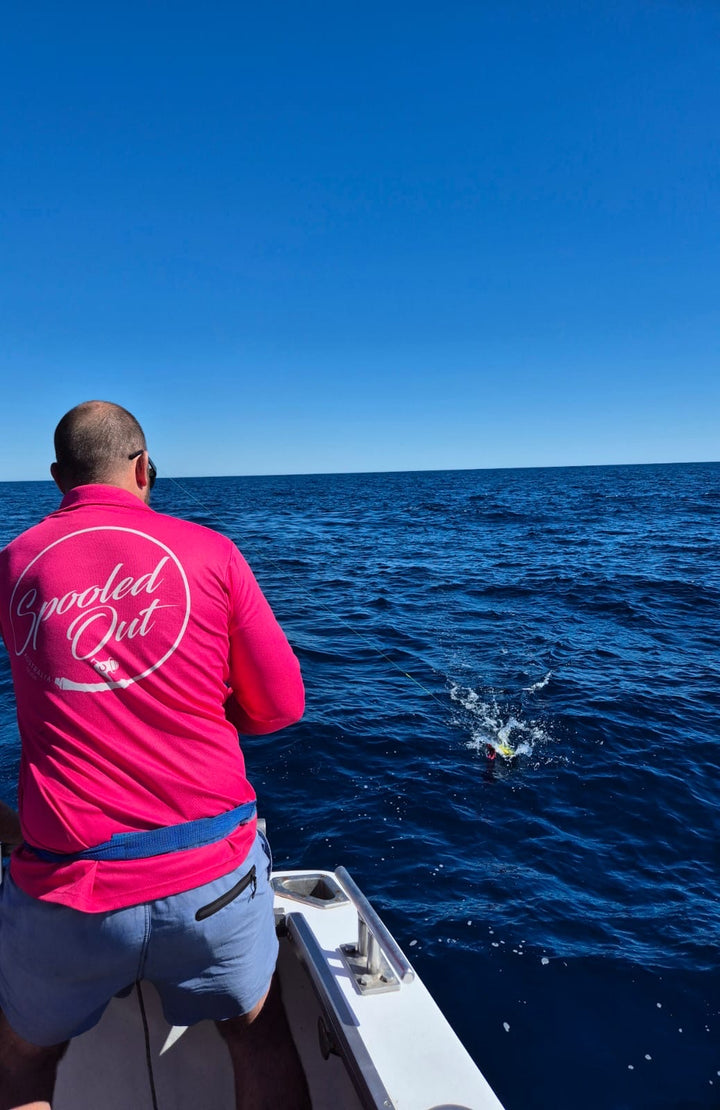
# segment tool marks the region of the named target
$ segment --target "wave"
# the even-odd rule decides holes
[[[548,671],[544,678],[527,687],[523,687],[524,692],[531,693],[537,692],[547,687],[553,673],[552,671]]]

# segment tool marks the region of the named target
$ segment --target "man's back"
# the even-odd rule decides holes
[[[107,485],[83,485],[68,492],[60,509],[0,552],[0,625],[11,657],[23,751],[19,786],[24,837],[34,847],[68,854],[105,841],[115,832],[153,828],[216,815],[255,798],[247,780],[235,725],[249,732],[268,732],[296,720],[302,710],[302,685],[296,660],[243,558],[229,540],[208,529],[156,513],[130,492]],[[69,862],[58,868],[23,848],[13,862],[13,876],[25,892],[89,911],[105,910],[177,891],[221,874],[246,854],[255,834],[253,823],[241,827],[227,840],[157,860]],[[224,704],[233,691],[229,717]]]

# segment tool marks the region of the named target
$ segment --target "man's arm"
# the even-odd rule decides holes
[[[304,712],[304,688],[298,661],[252,573],[242,557],[238,554],[231,564],[230,580],[233,615],[230,628],[230,681],[232,692],[225,704],[226,716],[239,732],[249,735],[261,735],[274,732],[298,721]]]

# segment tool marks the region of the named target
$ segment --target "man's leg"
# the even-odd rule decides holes
[[[283,1005],[278,977],[274,974],[269,992],[252,1011],[240,1017],[216,1023],[218,1030],[228,1046],[234,1071],[236,1099],[236,1110],[276,1110],[281,1107],[285,1110],[312,1110],[307,1083],[291,1033]]]
[[[4,1015],[0,1012],[0,1110],[10,1110],[28,1103],[50,1101],[54,1090],[57,1068],[69,1042],[49,1047],[40,1047],[24,1040],[10,1026]]]

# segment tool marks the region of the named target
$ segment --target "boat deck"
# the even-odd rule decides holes
[[[278,967],[286,1010],[308,1080],[314,1110],[502,1110],[501,1104],[457,1038],[420,979],[414,973],[385,930],[375,954],[379,972],[361,975],[346,951],[358,943],[358,908],[349,877],[328,873],[275,872],[277,926],[281,940]],[[111,1002],[99,1026],[74,1040],[60,1068],[53,1110],[136,1110],[153,1107],[150,1074],[151,1069],[159,1110],[234,1110],[232,1072],[227,1051],[213,1024],[206,1022],[184,1029],[166,1025],[152,984],[141,984],[148,1024],[151,1067],[148,1063],[142,1016],[137,992]],[[371,906],[362,911],[373,922]]]

